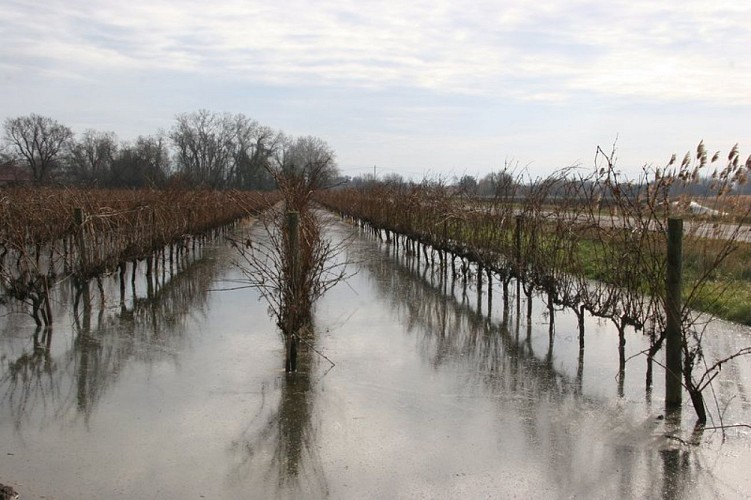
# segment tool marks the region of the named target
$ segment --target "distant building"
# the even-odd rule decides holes
[[[27,185],[32,183],[32,176],[27,170],[12,161],[9,161],[0,163],[0,187],[4,186],[21,185]]]

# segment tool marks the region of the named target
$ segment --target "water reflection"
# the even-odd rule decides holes
[[[408,256],[396,255],[389,247],[373,244],[357,249],[355,259],[361,260],[381,301],[387,304],[418,342],[419,349],[433,370],[456,373],[464,379],[460,382],[468,393],[480,392],[487,398],[496,400],[499,418],[505,421],[512,416],[520,425],[526,443],[524,449],[542,463],[545,474],[562,497],[598,495],[617,497],[680,498],[689,494],[688,485],[703,473],[691,451],[665,437],[666,424],[640,406],[599,399],[583,392],[584,352],[581,348],[571,359],[555,359],[553,315],[549,315],[545,333],[518,312],[525,308],[503,308],[499,320],[493,317],[492,301],[482,312],[482,301],[469,299],[465,284]],[[533,337],[547,336],[547,349],[538,354],[533,349]],[[617,378],[618,393],[624,395],[624,378],[622,372]],[[564,372],[555,366],[568,362],[575,369]],[[498,441],[506,441],[505,429],[499,429]],[[373,254],[373,248],[380,248],[381,254]]]
[[[314,402],[317,391],[317,363],[309,349],[303,346],[298,353],[298,372],[290,374],[285,374],[275,379],[273,389],[264,386],[264,397],[256,415],[250,420],[240,436],[231,443],[230,449],[234,463],[230,475],[230,483],[242,486],[259,498],[278,497],[291,498],[303,493],[307,498],[323,498],[329,494],[320,455],[317,428],[314,422]],[[273,401],[278,395],[278,402]]]
[[[505,311],[502,322],[494,322],[472,305],[463,286],[460,296],[445,293],[453,279],[439,273],[435,273],[427,266],[417,266],[414,259],[401,256],[396,266],[394,260],[373,258],[363,260],[365,268],[373,276],[380,299],[399,314],[409,333],[418,333],[421,350],[434,368],[459,361],[472,364],[476,375],[483,379],[503,378],[516,387],[534,380],[535,391],[563,393],[575,392],[577,382],[566,375],[555,370],[553,363],[553,343],[549,343],[545,356],[541,360],[534,352],[532,342],[532,322],[525,321],[525,332],[522,337],[519,315],[512,316],[513,311]]]
[[[87,426],[95,409],[105,393],[112,387],[127,364],[136,360],[148,365],[165,360],[175,361],[184,341],[181,334],[184,321],[191,315],[204,312],[210,287],[218,269],[218,263],[208,255],[194,261],[181,272],[173,275],[144,299],[134,294],[129,305],[121,297],[117,308],[108,307],[108,301],[116,295],[112,289],[120,286],[115,281],[105,286],[100,282],[100,293],[91,293],[88,286],[76,291],[70,283],[56,291],[56,304],[62,304],[73,297],[71,310],[61,309],[57,313],[72,324],[72,342],[67,345],[65,337],[60,339],[60,348],[52,344],[53,328],[35,330],[31,352],[26,348],[5,366],[0,381],[0,392],[3,410],[8,413],[17,432],[32,421],[42,429],[56,420],[74,421],[81,419]],[[59,316],[55,324],[65,323]]]
[[[626,399],[615,398],[616,335],[601,340],[594,334],[587,341],[587,359],[578,348],[576,323],[566,327],[567,315],[557,312],[555,344],[550,343],[549,324],[536,312],[528,322],[523,295],[506,309],[498,291],[478,309],[474,290],[409,258],[387,255],[384,247],[368,239],[355,239],[347,260],[361,263],[361,274],[334,290],[318,312],[322,333],[314,346],[338,364],[329,373],[326,359],[301,348],[299,373],[286,377],[281,343],[253,293],[240,289],[206,300],[226,254],[186,267],[185,273],[152,287],[152,297],[118,296],[120,282],[105,280],[105,303],[92,285],[92,302],[81,301],[76,314],[55,323],[55,331],[36,330],[8,317],[2,335],[1,421],[10,453],[2,458],[3,473],[30,486],[35,481],[50,487],[28,497],[52,497],[56,489],[72,496],[82,481],[89,485],[82,498],[114,498],[113,486],[128,478],[127,490],[133,497],[298,498],[446,497],[659,498],[743,496],[746,463],[731,456],[744,450],[696,448],[678,431],[675,440],[664,436],[668,428],[680,429],[680,423],[656,419],[641,397],[633,397],[635,384],[625,384]],[[612,371],[597,374],[598,349],[609,350]],[[746,375],[734,375],[729,365],[720,384],[741,384]],[[96,467],[96,478],[76,476],[83,467]],[[240,274],[228,272],[220,277],[235,284]],[[72,289],[62,289],[68,305],[74,301]],[[39,470],[50,472],[44,478],[32,476]],[[730,467],[743,470],[721,475]],[[193,323],[192,314],[206,315]]]

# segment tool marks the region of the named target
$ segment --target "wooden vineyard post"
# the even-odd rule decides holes
[[[287,212],[287,226],[289,246],[290,272],[293,290],[298,291],[299,282],[299,213],[294,211]]]
[[[668,218],[666,296],[665,302],[666,312],[666,393],[665,398],[666,408],[675,408],[680,406],[682,402],[682,387],[681,383],[682,365],[682,343],[681,318],[682,302],[681,298],[682,278],[682,245],[683,221],[679,218]]]
[[[89,325],[91,313],[91,303],[90,299],[87,273],[88,271],[88,258],[83,224],[84,220],[83,215],[83,209],[76,207],[74,210],[74,220],[76,244],[78,248],[79,270],[78,277],[74,281],[77,290],[77,294],[83,295],[83,320],[85,325]]]
[[[87,262],[87,258],[84,234],[83,225],[83,213],[82,208],[74,208],[74,222],[76,230],[75,232],[76,242],[78,247],[79,267],[82,280],[86,272]]]
[[[289,211],[286,215],[286,220],[288,243],[288,256],[290,268],[290,273],[289,277],[292,282],[288,284],[292,292],[292,304],[285,304],[289,309],[287,313],[286,349],[285,369],[287,373],[296,371],[297,342],[295,329],[297,328],[298,318],[296,313],[300,305],[301,299],[298,295],[302,290],[300,279],[299,233],[299,212],[293,211]]]
[[[515,232],[514,236],[515,254],[516,290],[517,312],[518,314],[520,306],[521,284],[521,269],[522,265],[521,260],[521,234],[523,222],[523,215],[520,214],[515,216]]]
[[[478,314],[482,315],[482,281],[483,267],[479,262],[477,265],[477,308]]]

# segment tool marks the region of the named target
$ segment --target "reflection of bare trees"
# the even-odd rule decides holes
[[[217,264],[210,256],[186,263],[181,272],[173,274],[168,281],[165,276],[146,298],[134,296],[131,304],[127,305],[121,296],[119,308],[107,309],[108,301],[117,303],[116,292],[103,289],[103,295],[89,293],[87,286],[79,296],[70,282],[55,291],[58,300],[74,301],[71,312],[74,340],[67,350],[58,354],[49,348],[54,333],[51,328],[36,330],[30,352],[26,349],[5,367],[0,378],[0,391],[2,405],[10,414],[17,430],[34,419],[43,427],[53,421],[82,418],[87,422],[104,394],[113,386],[129,361],[136,360],[149,364],[160,360],[174,358],[184,341],[181,335],[185,318],[205,308],[208,291],[216,273]]]
[[[313,407],[316,390],[311,379],[315,370],[315,364],[308,349],[298,353],[298,373],[275,379],[276,387],[270,391],[265,386],[263,402],[259,411],[251,420],[244,431],[231,445],[230,452],[237,458],[231,473],[229,481],[248,484],[256,496],[263,497],[289,497],[294,492],[304,491],[307,498],[324,498],[328,491],[317,443],[317,428],[313,419]],[[279,399],[277,406],[269,402],[267,392],[278,393]]]

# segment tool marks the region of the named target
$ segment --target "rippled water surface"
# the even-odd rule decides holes
[[[532,319],[527,321],[525,296],[517,313],[515,296],[504,313],[500,286],[478,296],[474,285],[443,277],[420,260],[357,232],[342,255],[355,275],[329,292],[317,306],[315,350],[303,348],[298,374],[284,375],[281,338],[256,290],[244,287],[233,251],[221,239],[202,246],[172,274],[166,265],[160,283],[148,295],[142,279],[121,298],[115,276],[104,279],[104,303],[97,287],[92,285],[92,309],[73,311],[73,293],[63,285],[56,293],[55,323],[51,335],[37,331],[28,315],[11,312],[0,319],[0,482],[13,485],[26,498],[491,498],[742,498],[751,495],[751,435],[742,426],[726,432],[691,433],[695,416],[687,403],[678,422],[663,419],[662,371],[656,367],[654,392],[644,393],[646,362],[638,353],[648,345],[641,334],[627,333],[625,374],[618,375],[618,338],[612,323],[590,319],[586,327],[586,349],[580,357],[575,316],[556,310],[553,337],[544,302],[534,298]],[[748,358],[726,367],[708,399],[711,412],[725,411],[725,423],[750,423]],[[727,353],[751,342],[751,333],[736,326],[719,323],[712,327],[712,353]],[[330,232],[334,239],[347,237],[354,229],[338,222]],[[48,354],[33,347],[49,344]]]

